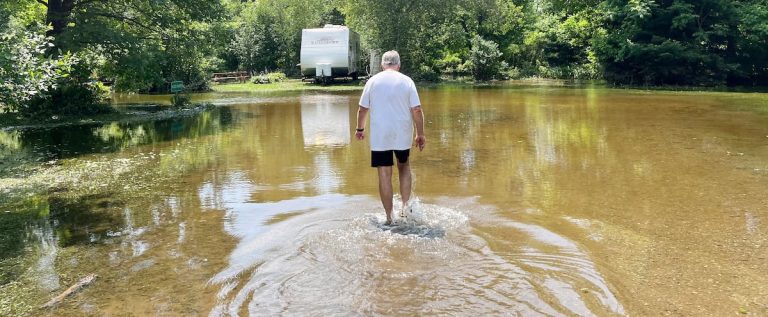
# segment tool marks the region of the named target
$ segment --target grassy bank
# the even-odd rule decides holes
[[[168,106],[169,95],[136,95],[135,103],[149,103],[156,106],[136,105],[118,106],[118,110],[112,113],[89,116],[74,117],[25,118],[13,113],[0,113],[0,130],[24,128],[49,127],[68,125],[149,120],[157,120],[197,113],[205,108],[198,106],[187,109],[172,108]],[[537,88],[541,87],[564,88],[593,88],[625,90],[630,93],[678,94],[682,93],[691,94],[706,93],[712,95],[731,95],[735,93],[748,93],[752,92],[765,93],[764,89],[749,87],[738,88],[665,86],[656,87],[634,86],[612,86],[600,81],[580,81],[531,78],[498,81],[478,82],[465,77],[456,79],[445,79],[439,82],[423,82],[417,83],[417,87],[430,89],[450,87],[470,89],[475,88],[495,88],[499,89],[514,88]],[[265,84],[244,83],[224,84],[212,84],[212,92],[217,93],[244,93],[299,92],[305,91],[320,92],[326,92],[363,91],[364,81],[344,81],[340,80],[333,84],[325,86],[311,82],[303,82],[298,79],[290,79],[282,82]],[[203,101],[208,100],[206,94],[193,94]],[[128,99],[128,103],[135,102]]]

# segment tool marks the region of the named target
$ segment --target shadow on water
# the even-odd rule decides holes
[[[434,228],[420,225],[400,224],[397,223],[390,225],[381,222],[377,219],[371,219],[371,224],[384,231],[407,236],[413,236],[421,238],[428,238],[437,239],[445,237],[446,231],[442,228]]]
[[[100,194],[75,198],[47,197],[43,195],[33,195],[20,200],[1,204],[2,210],[14,210],[14,212],[3,212],[0,216],[0,266],[4,268],[0,272],[0,286],[15,279],[22,272],[22,267],[14,267],[12,259],[23,254],[29,245],[43,245],[47,243],[53,243],[55,247],[65,247],[99,243],[109,238],[110,229],[122,227],[122,218],[116,213],[111,210],[115,208],[120,208],[124,207],[124,202],[112,199],[109,194]],[[47,241],[38,241],[47,237]]]
[[[202,136],[216,134],[233,125],[236,115],[230,107],[218,107],[211,110],[205,111],[196,115],[159,120],[151,120],[139,122],[115,122],[104,124],[88,124],[69,126],[60,126],[52,128],[39,128],[8,131],[0,131],[0,161],[4,162],[0,167],[0,171],[8,169],[25,163],[46,161],[71,158],[87,154],[116,152],[140,145],[171,141],[184,138],[194,138]]]
[[[24,242],[30,237],[25,232],[31,227],[39,225],[43,222],[51,222],[59,238],[59,246],[64,247],[79,244],[95,243],[106,238],[109,228],[120,227],[122,219],[112,215],[111,209],[125,207],[125,202],[111,198],[109,194],[83,196],[76,198],[47,197],[40,195],[30,196],[23,200],[1,205],[5,209],[14,209],[14,212],[5,212],[0,218],[0,259],[16,255],[23,250]]]

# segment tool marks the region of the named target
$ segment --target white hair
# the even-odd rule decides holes
[[[382,56],[381,63],[384,66],[395,66],[400,65],[400,56],[398,52],[393,50],[385,52]]]

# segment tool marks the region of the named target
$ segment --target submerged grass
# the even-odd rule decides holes
[[[0,256],[0,316],[22,316],[39,314],[38,306],[75,281],[81,275],[94,272],[76,272],[74,267],[66,265],[55,265],[55,272],[61,281],[60,288],[52,293],[40,288],[37,274],[38,260],[46,254],[34,236],[28,236],[29,228],[50,223],[56,217],[66,217],[66,215],[55,215],[55,202],[90,202],[92,197],[108,197],[110,201],[130,201],[138,198],[154,200],[160,197],[176,186],[179,180],[190,171],[209,163],[218,149],[214,144],[200,144],[199,140],[179,139],[170,146],[143,153],[127,152],[114,155],[103,155],[80,157],[45,162],[29,161],[12,169],[6,169],[0,177],[0,228],[3,223],[13,224],[14,229],[0,234],[24,236],[34,241],[29,243],[12,240],[4,241],[19,246],[7,248],[18,251]],[[57,237],[51,241],[58,244],[58,259],[71,258],[66,253],[73,257],[89,249],[85,245],[67,244],[65,237]],[[99,206],[88,206],[84,203],[80,212],[90,217]],[[178,114],[153,114],[157,116],[169,116]]]
[[[196,104],[188,107],[178,108],[167,106],[159,106],[154,111],[138,110],[131,107],[121,107],[120,110],[110,113],[84,117],[71,116],[63,117],[56,116],[48,118],[28,118],[19,116],[14,113],[4,113],[0,114],[0,130],[10,130],[34,128],[50,128],[64,126],[100,123],[145,121],[158,120],[195,115],[203,111],[212,109],[214,106],[210,104]]]

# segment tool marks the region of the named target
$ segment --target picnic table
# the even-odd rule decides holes
[[[244,83],[251,78],[250,74],[246,71],[237,71],[235,72],[213,73],[213,77],[212,79],[214,83],[224,83],[228,82],[235,81],[242,83]]]

